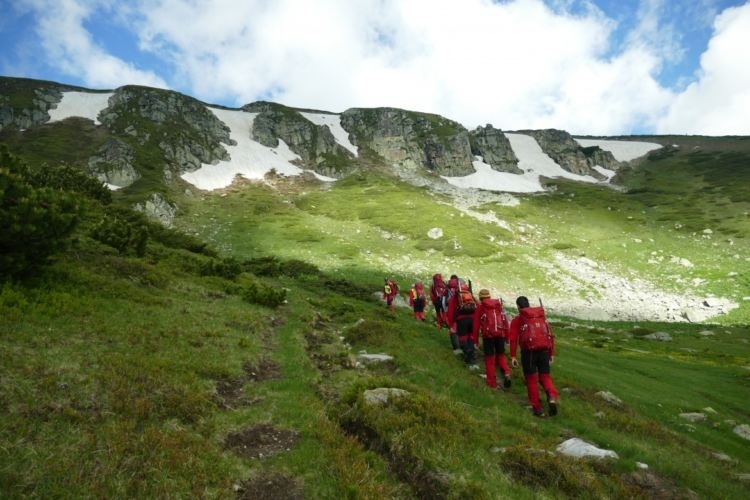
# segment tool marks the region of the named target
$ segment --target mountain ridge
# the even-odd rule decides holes
[[[340,124],[355,142],[371,149],[386,162],[412,163],[428,172],[448,177],[466,176],[475,172],[473,162],[478,157],[493,170],[518,174],[524,173],[517,166],[519,161],[503,132],[488,125],[469,131],[456,122],[434,114],[414,112],[395,108],[353,108],[339,114],[323,111],[319,113],[339,117]],[[199,103],[207,109],[256,112],[251,123],[252,139],[268,147],[276,147],[280,138],[299,156],[298,163],[324,176],[337,178],[351,171],[351,160],[332,138],[327,126],[310,123],[305,117],[306,110],[290,108],[279,104],[260,101],[234,109]],[[14,84],[37,85],[33,90],[39,98],[30,100],[37,108],[20,107],[7,99],[0,103],[0,129],[14,127],[21,129],[46,123],[45,115],[51,122],[79,114],[62,100],[63,93],[81,92],[68,86],[44,82],[9,80],[3,86],[6,90]],[[606,178],[594,167],[617,168],[619,163],[612,155],[596,146],[579,147],[570,135],[562,130],[533,131],[535,139],[563,170],[601,180]],[[186,115],[179,109],[173,109],[177,101],[201,102],[175,92],[136,86],[125,86],[111,91],[85,91],[83,95],[94,97],[96,102],[110,96],[118,96],[113,103],[100,103],[92,118],[95,122],[100,111],[105,113],[102,120],[113,122],[112,114],[117,115],[118,102],[137,100],[142,110],[153,105],[154,96],[172,101],[172,108],[150,110],[152,122],[163,122],[164,113]],[[164,158],[190,171],[226,158],[225,146],[233,143],[222,134],[210,133],[214,138],[206,148],[215,152],[194,152],[186,145]],[[111,105],[115,111],[110,113],[103,110]],[[60,112],[60,107],[67,108],[67,112]],[[107,123],[111,130],[115,123]],[[186,123],[193,123],[188,116]]]

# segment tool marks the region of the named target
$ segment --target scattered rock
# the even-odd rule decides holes
[[[730,456],[724,453],[716,452],[712,452],[711,455],[716,459],[720,461],[729,462],[736,462]]]
[[[650,334],[646,335],[643,337],[644,339],[668,342],[673,340],[671,336],[668,333],[664,332],[657,332]]]
[[[704,413],[696,412],[689,412],[685,413],[680,413],[679,416],[684,419],[690,422],[696,422],[705,421],[707,417]]]
[[[376,388],[364,392],[364,399],[366,404],[373,406],[381,406],[387,404],[392,397],[401,397],[409,395],[409,392],[398,388]]]
[[[750,425],[744,424],[743,424],[736,426],[733,430],[733,432],[743,438],[743,439],[750,440]]]
[[[595,395],[616,406],[620,406],[623,404],[622,400],[610,392],[608,391],[598,391]]]
[[[563,442],[556,448],[558,452],[568,456],[577,457],[613,458],[618,459],[619,457],[616,452],[599,448],[592,444],[584,441],[578,438],[572,438]]]
[[[365,364],[372,364],[393,361],[394,358],[392,356],[384,354],[377,354],[359,353],[357,356],[357,360]]]
[[[693,263],[688,260],[684,258],[681,258],[674,256],[670,258],[670,263],[677,264],[684,267],[691,268],[693,267]]]
[[[428,231],[427,236],[432,239],[438,239],[442,237],[443,235],[443,230],[440,228],[432,228]]]

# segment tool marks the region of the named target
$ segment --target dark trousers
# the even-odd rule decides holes
[[[464,354],[464,360],[468,365],[472,365],[476,363],[476,357],[475,346],[471,335],[473,327],[473,316],[465,316],[457,318],[456,327],[456,333],[458,337],[460,347]]]

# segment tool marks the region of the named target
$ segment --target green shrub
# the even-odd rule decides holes
[[[226,293],[238,295],[245,301],[251,303],[273,308],[277,307],[285,302],[286,298],[286,290],[282,288],[276,288],[255,280],[244,278],[238,282],[228,283],[225,289]]]
[[[236,278],[242,272],[242,268],[239,262],[232,258],[225,258],[223,259],[210,259],[202,263],[200,271],[201,275],[206,276],[216,276],[231,280]]]
[[[116,215],[104,215],[96,225],[91,230],[90,235],[98,241],[116,249],[122,254],[132,253],[139,256],[144,256],[148,237],[148,228],[144,225],[136,225]]]
[[[96,200],[106,205],[111,203],[112,199],[112,193],[102,182],[97,179],[78,169],[65,165],[55,167],[46,166],[30,173],[30,183],[36,187],[47,187],[53,189],[76,193],[91,199]]]
[[[30,182],[28,169],[14,157],[3,147],[0,151],[0,219],[3,223],[3,228],[0,232],[0,275],[9,276],[18,276],[31,272],[44,264],[51,255],[65,248],[66,240],[76,227],[82,214],[81,199],[74,194],[45,187],[37,187]]]

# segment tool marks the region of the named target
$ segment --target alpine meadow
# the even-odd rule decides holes
[[[489,125],[471,131],[445,117],[392,108],[352,109],[338,114],[257,101],[232,111],[174,92],[130,85],[110,91],[83,89],[55,82],[1,77],[0,82],[0,376],[0,496],[7,498],[238,498],[256,499],[509,498],[683,499],[747,497],[750,470],[750,138],[689,136],[573,137],[561,130],[498,131]],[[502,300],[511,318],[519,294],[543,302],[555,336],[554,379],[560,393],[558,415],[535,419],[529,410],[522,370],[514,368],[511,387],[492,390],[453,353],[447,329],[438,329],[428,300],[427,321],[416,321],[406,299],[412,285],[437,273],[458,275]],[[393,314],[381,299],[385,276],[401,286]],[[646,146],[636,157],[621,159],[607,143]],[[93,113],[70,103],[96,103]],[[480,179],[506,181],[508,190]],[[530,146],[544,161],[530,160]]]

